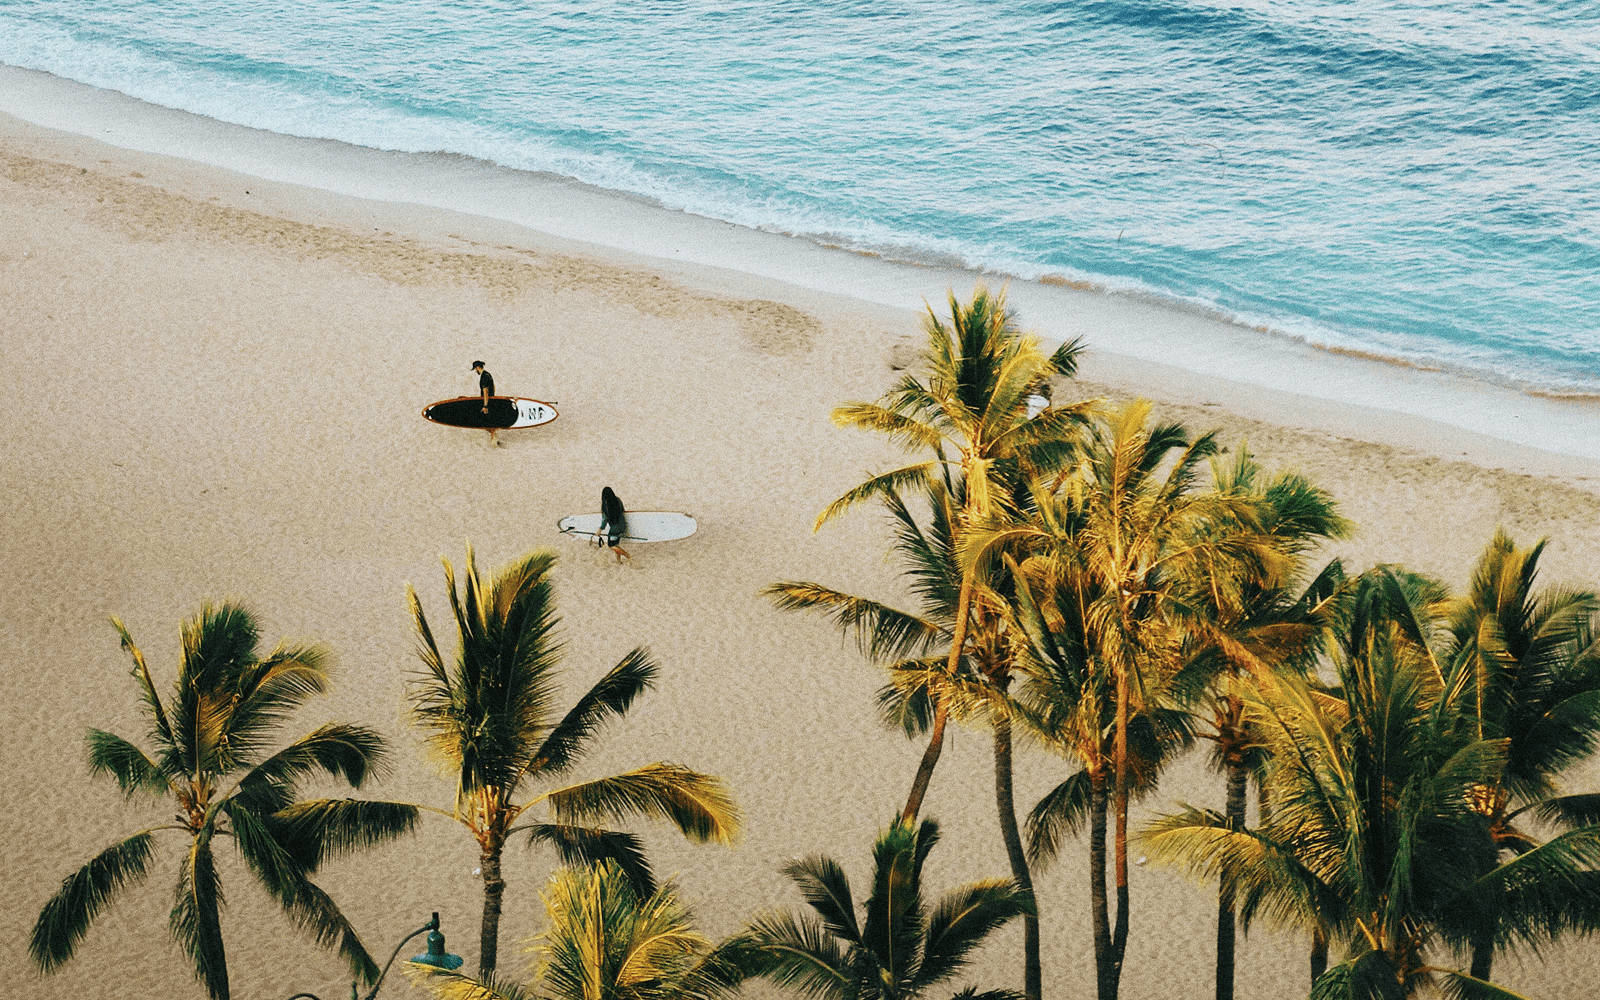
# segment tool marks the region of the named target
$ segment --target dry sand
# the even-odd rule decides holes
[[[676,873],[706,932],[724,935],[762,907],[799,903],[778,868],[793,856],[830,852],[862,883],[872,836],[900,805],[922,748],[878,727],[871,706],[881,675],[820,620],[776,613],[757,593],[776,579],[810,579],[895,601],[906,595],[886,562],[883,519],[866,509],[812,534],[815,513],[866,472],[899,459],[879,441],[829,425],[833,405],[881,395],[917,333],[917,302],[896,310],[737,274],[602,251],[490,220],[271,183],[0,118],[0,371],[9,417],[0,487],[1,764],[13,780],[0,830],[5,938],[19,950],[57,881],[116,838],[163,819],[162,807],[121,801],[110,781],[88,779],[81,733],[91,725],[139,739],[144,728],[109,615],[124,619],[165,686],[177,657],[177,625],[207,599],[243,597],[263,616],[268,639],[319,639],[337,655],[337,687],[295,720],[296,735],[330,719],[370,723],[393,739],[394,774],[368,794],[447,805],[452,786],[424,763],[404,719],[403,686],[415,663],[403,588],[412,582],[435,621],[447,618],[439,555],[459,561],[470,538],[486,571],[540,546],[558,549],[569,701],[637,644],[661,663],[660,681],[580,771],[592,777],[663,758],[724,776],[742,802],[748,830],[738,848],[693,847],[658,829],[647,834],[659,872]],[[1499,524],[1524,542],[1550,535],[1544,580],[1594,584],[1600,575],[1600,473],[1593,464],[1436,428],[1359,437],[1317,405],[1095,354],[1069,395],[1147,393],[1191,426],[1248,443],[1269,467],[1297,467],[1333,492],[1361,532],[1333,551],[1355,568],[1396,561],[1459,585]],[[481,888],[471,838],[447,820],[426,818],[419,835],[332,867],[323,880],[379,956],[438,909],[451,947],[474,961]],[[164,928],[176,858],[171,852],[94,927],[76,960],[54,977],[14,976],[5,995],[51,997],[201,997]],[[1208,891],[1167,872],[1135,869],[1127,997],[1209,997],[1212,905]],[[236,996],[344,995],[341,965],[301,940],[224,851],[225,929]],[[925,809],[947,832],[928,869],[935,886],[1002,873],[986,737],[960,730],[939,768]],[[1087,996],[1093,991],[1084,854],[1075,849],[1038,877],[1048,996]],[[481,433],[438,428],[416,416],[423,403],[473,390],[470,360],[484,358],[502,390],[558,402],[561,419],[489,449]],[[604,484],[634,507],[691,511],[702,529],[685,543],[636,547],[629,565],[554,533],[558,516],[595,509]],[[1304,943],[1260,929],[1240,949],[1240,998],[1303,996]],[[1589,997],[1600,970],[1593,943],[1578,943],[1530,962],[1503,961],[1503,980],[1544,998]],[[537,928],[548,853],[510,849],[502,955]],[[1020,928],[989,946],[972,979],[984,986],[1020,985]],[[1220,787],[1197,758],[1174,770],[1161,801],[1220,802]],[[1063,764],[1030,750],[1020,755],[1017,800],[1026,809],[1066,773]]]

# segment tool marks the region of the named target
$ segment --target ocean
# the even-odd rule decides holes
[[[554,174],[710,218],[896,259],[1029,279],[1081,282],[1215,311],[1288,338],[1545,393],[1600,393],[1600,7],[1591,2],[1378,2],[1374,0],[1082,0],[1070,3],[974,2],[514,2],[510,0],[233,0],[0,0],[0,61],[252,129],[406,153],[449,153],[519,171]]]

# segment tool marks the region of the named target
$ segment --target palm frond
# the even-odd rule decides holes
[[[737,806],[720,780],[671,763],[659,762],[619,775],[574,785],[547,793],[544,797],[558,822],[575,825],[643,816],[670,821],[686,836],[700,842],[731,843],[740,830],[741,816]]]
[[[943,463],[936,461],[918,463],[889,472],[870,476],[866,481],[854,487],[824,508],[814,523],[814,530],[818,530],[827,522],[839,516],[852,507],[886,492],[899,490],[927,482]]]
[[[1529,807],[1540,821],[1568,829],[1579,826],[1600,824],[1600,792],[1551,797]],[[1516,817],[1514,812],[1508,819]]]
[[[1057,854],[1066,835],[1078,836],[1090,817],[1092,786],[1092,778],[1089,771],[1080,769],[1045,795],[1032,809],[1025,821],[1028,862],[1037,870],[1042,871]]]
[[[861,934],[854,912],[855,905],[848,877],[837,862],[825,856],[815,855],[789,863],[783,870],[796,884],[805,900],[817,912],[828,931],[836,937],[852,944],[861,944]]]
[[[869,403],[849,403],[835,408],[829,417],[836,426],[869,430],[886,435],[889,439],[908,451],[924,448],[932,450],[941,443],[942,437],[937,430],[913,418],[880,405]]]
[[[414,830],[420,814],[416,805],[397,802],[345,799],[299,800],[266,816],[265,821],[275,841],[294,858],[301,871],[312,874],[331,858],[367,849],[397,838]]]
[[[762,595],[771,598],[781,611],[808,610],[821,612],[843,632],[854,635],[863,654],[876,661],[922,655],[938,643],[947,639],[947,633],[938,625],[919,616],[901,611],[879,602],[847,594],[819,584],[807,582],[780,582],[764,588]]]
[[[44,972],[51,972],[69,960],[91,924],[125,886],[141,881],[146,875],[152,848],[150,831],[143,831],[109,847],[63,881],[61,887],[43,908],[30,937],[29,953],[36,966]]]
[[[1036,913],[1033,896],[1008,878],[968,883],[944,895],[927,919],[922,960],[914,981],[920,989],[947,979],[967,966],[970,952],[991,933],[1015,917]]]
[[[278,752],[252,769],[239,782],[239,794],[264,814],[286,807],[297,796],[297,783],[302,778],[319,773],[342,778],[352,787],[360,788],[372,774],[381,773],[387,757],[386,743],[382,735],[368,727],[330,722]]]
[[[85,734],[90,753],[91,774],[110,774],[116,779],[123,794],[130,797],[139,792],[160,792],[168,789],[168,781],[157,763],[153,761],[140,749],[122,738],[92,727]]]
[[[529,844],[547,844],[555,848],[561,865],[571,867],[602,864],[609,860],[630,877],[637,898],[647,898],[656,891],[655,880],[641,839],[632,834],[587,827],[556,824],[534,824],[526,828]]]
[[[328,686],[330,654],[321,646],[312,645],[291,648],[279,647],[262,660],[244,663],[232,683],[234,702],[223,732],[231,760],[241,762],[249,761],[263,749],[272,732],[311,697],[325,692]]]
[[[122,648],[128,652],[134,664],[131,672],[140,687],[141,697],[152,720],[151,737],[161,749],[164,761],[175,749],[174,735],[164,707],[156,691],[142,652],[133,641],[130,634],[121,620],[113,615],[111,622],[119,634]]]
[[[1525,996],[1497,985],[1454,970],[1438,969],[1430,969],[1438,981],[1437,985],[1441,993],[1450,1000],[1529,1000]]]
[[[586,693],[544,740],[529,767],[529,771],[550,775],[558,774],[569,768],[592,743],[599,728],[608,717],[622,718],[639,695],[652,688],[658,669],[644,648],[635,648]]]
[[[852,994],[853,975],[850,954],[839,940],[827,933],[820,921],[808,915],[764,914],[754,920],[747,932],[755,973],[782,987],[795,989],[805,996],[826,1000],[847,1000]]]
[[[493,974],[481,978],[473,977],[456,972],[407,962],[402,968],[402,972],[413,986],[432,993],[436,1000],[545,1000],[533,985],[517,983]]]
[[[217,914],[225,901],[221,885],[217,878],[209,844],[197,838],[183,860],[174,896],[174,906],[169,917],[169,929],[193,964],[195,978],[204,983],[212,1000],[224,1000],[228,995],[226,957]]]
[[[318,945],[335,949],[345,960],[354,978],[370,983],[376,981],[380,972],[347,919],[326,893],[306,878],[302,867],[291,852],[280,844],[274,834],[282,829],[237,803],[225,810],[232,821],[235,839],[252,872],[301,930],[311,935]]]

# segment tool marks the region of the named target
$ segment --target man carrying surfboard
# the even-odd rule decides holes
[[[485,363],[481,360],[475,360],[472,364],[472,370],[479,373],[479,386],[482,403],[482,413],[487,415],[489,411],[489,400],[495,394],[493,376],[485,369]],[[497,428],[489,428],[488,432],[491,446],[500,447],[500,443],[497,439]]]
[[[627,528],[626,513],[621,500],[609,486],[603,488],[601,499],[601,523],[596,536],[597,543],[602,535],[619,564],[624,557],[631,561],[631,557],[620,545],[620,541]]]

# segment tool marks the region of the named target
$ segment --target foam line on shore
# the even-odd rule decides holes
[[[0,66],[0,111],[41,126],[85,136],[122,148],[180,158],[274,181],[384,202],[432,207],[510,223],[553,236],[685,268],[717,268],[904,310],[925,301],[940,306],[949,288],[963,295],[976,281],[1003,282],[1004,276],[895,262],[661,207],[641,198],[590,187],[562,177],[513,170],[458,155],[389,152],[332,141],[279,135],[157,106],[36,71]],[[1010,300],[1029,327],[1052,341],[1084,335],[1093,354],[1086,373],[1129,392],[1159,394],[1159,383],[1219,397],[1240,414],[1298,426],[1312,424],[1342,435],[1400,444],[1503,468],[1561,474],[1568,456],[1600,463],[1600,400],[1526,393],[1449,373],[1404,366],[1350,352],[1332,352],[1171,303],[1048,281],[1011,281]]]

